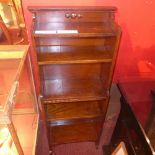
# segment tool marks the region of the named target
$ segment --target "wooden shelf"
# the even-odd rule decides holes
[[[80,23],[76,22],[69,22],[65,24],[65,28],[63,23],[60,22],[59,25],[57,22],[53,22],[51,23],[45,23],[47,24],[41,23],[34,28],[33,35],[35,37],[46,37],[50,36],[65,37],[103,37],[116,36],[117,34],[116,27],[117,29],[116,25],[112,24],[109,22],[102,23],[100,22],[93,22],[95,23],[89,22],[85,23],[81,22]],[[76,30],[79,32],[77,33],[57,33],[58,30]],[[56,33],[53,33],[54,31]],[[97,30],[96,28],[97,26]],[[40,34],[39,32],[40,30]],[[50,33],[51,31],[52,33]],[[86,25],[88,26],[85,26]]]
[[[55,80],[44,80],[43,82],[44,86],[43,87],[43,96],[44,96],[43,100],[45,104],[47,103],[51,103],[68,102],[85,101],[100,100],[105,99],[107,96],[106,92],[100,79],[67,79],[69,80],[61,79],[57,79]]]
[[[101,110],[99,106],[102,101],[86,101],[88,102],[83,102],[65,103],[61,103],[51,104],[47,105],[46,110],[47,116],[47,120],[50,121],[70,120],[81,119],[90,119],[99,117],[103,117],[102,111]]]
[[[107,49],[107,47],[105,50],[104,46],[98,47],[93,47],[89,46],[83,47],[62,46],[53,46],[49,47],[42,47],[41,46],[40,51],[38,54],[38,63],[39,65],[54,64],[67,64],[86,63],[101,63],[112,62],[112,53],[110,50],[110,48]]]

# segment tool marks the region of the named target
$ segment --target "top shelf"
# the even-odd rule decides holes
[[[76,22],[72,23],[65,23],[65,24],[62,22],[56,23],[58,22],[54,22],[52,23],[48,23],[44,24],[44,23],[37,24],[35,28],[34,27],[33,36],[36,37],[46,37],[50,36],[65,37],[104,37],[115,36],[117,35],[116,26],[110,23],[110,22],[106,23],[102,23],[98,22],[94,23],[87,22],[89,23],[80,23]]]

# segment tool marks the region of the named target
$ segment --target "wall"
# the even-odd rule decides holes
[[[22,0],[23,4],[26,22],[28,30],[30,32],[31,18],[31,14],[27,11],[27,6],[33,5],[44,6],[42,5],[49,6],[71,6],[75,5],[80,6],[105,6],[112,5],[117,7],[118,9],[116,16],[117,21],[121,25],[123,33],[118,56],[116,67],[114,75],[114,81],[125,79],[129,80],[137,78],[155,78],[155,35],[155,1],[151,0],[137,0],[133,1],[129,0],[71,0],[73,1],[65,0],[54,0],[56,1],[48,0]],[[32,57],[34,54],[32,51]]]

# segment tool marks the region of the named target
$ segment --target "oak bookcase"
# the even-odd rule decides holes
[[[59,7],[61,8],[53,7],[29,7],[33,17],[32,28],[32,34],[33,44],[37,57],[40,82],[40,93],[42,97],[41,101],[46,117],[48,136],[50,147],[59,144],[86,141],[93,141],[98,145],[109,101],[109,92],[111,84],[113,72],[116,60],[121,32],[120,27],[115,22],[115,13],[117,9],[114,7],[95,7],[97,8],[89,7],[85,8],[79,7],[69,8]]]

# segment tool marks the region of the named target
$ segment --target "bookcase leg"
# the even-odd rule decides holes
[[[99,147],[99,141],[95,142],[96,149],[100,148]]]

